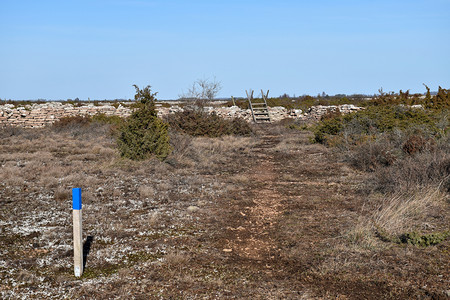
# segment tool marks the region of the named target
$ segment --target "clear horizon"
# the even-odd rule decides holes
[[[175,99],[189,88],[195,80],[215,77],[223,86],[217,98],[244,97],[246,88],[270,90],[270,96],[276,97],[285,93],[297,96],[307,94],[314,96],[323,92],[330,94],[375,94],[380,87],[385,91],[409,90],[413,93],[425,93],[424,83],[434,91],[440,86],[450,88],[450,0],[414,1],[329,1],[258,1],[254,0],[234,1],[144,1],[104,0],[94,1],[0,1],[0,67],[0,99],[24,100],[31,99],[63,100],[68,99],[132,99],[135,91],[132,85],[145,86],[150,84],[160,100]]]

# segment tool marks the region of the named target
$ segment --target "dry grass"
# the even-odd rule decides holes
[[[212,204],[222,198],[229,190],[226,183],[214,174],[215,170],[232,169],[237,164],[242,168],[241,157],[250,156],[256,138],[227,136],[215,139],[203,138],[180,138],[174,153],[166,164],[154,159],[141,162],[136,162],[120,158],[115,145],[115,138],[109,135],[108,127],[94,124],[79,127],[72,125],[34,130],[16,129],[1,131],[3,137],[0,141],[0,245],[2,252],[0,263],[0,297],[28,297],[47,298],[51,295],[61,295],[52,284],[91,286],[107,283],[114,274],[124,278],[136,278],[136,266],[144,266],[163,261],[161,275],[165,279],[181,270],[185,270],[191,259],[199,251],[197,237],[205,234],[205,228],[199,227],[198,220],[204,219]],[[94,237],[88,258],[85,279],[77,281],[72,277],[70,251],[72,243],[72,235],[70,224],[71,191],[72,187],[81,187],[83,191],[83,222],[85,233]],[[34,270],[43,270],[50,279],[40,290],[30,290],[26,288],[28,278],[40,278],[40,273]],[[208,274],[179,275],[180,280],[197,281]],[[18,254],[27,252],[38,256],[33,260],[17,260]],[[102,294],[95,290],[96,298],[108,298],[108,292]],[[94,278],[92,283],[83,283],[86,278]],[[29,274],[20,271],[24,269],[31,270]],[[201,208],[193,213],[191,207]],[[12,288],[19,283],[19,288]]]
[[[149,198],[153,196],[154,196],[155,192],[154,188],[150,186],[139,186],[138,191],[139,195],[143,198]]]
[[[429,189],[411,193],[397,193],[384,198],[371,208],[371,213],[366,217],[360,217],[356,225],[345,235],[350,243],[371,249],[382,245],[379,241],[387,241],[407,232],[417,231],[444,230],[449,230],[445,226],[448,221],[446,216],[442,216],[445,220],[433,220],[433,214],[437,211],[444,211],[448,210],[448,203],[446,203],[446,194],[441,192],[438,187],[430,187]],[[384,246],[389,246],[389,244],[384,244]]]
[[[254,137],[224,136],[225,137],[213,138],[201,137],[189,138],[189,142],[183,150],[174,151],[173,158],[177,165],[183,166],[183,168],[195,168],[204,172],[209,173],[217,171],[217,169],[222,167],[226,164],[233,164],[233,156],[244,155],[251,155],[252,148],[255,144],[256,140]]]
[[[263,134],[250,137],[195,138],[180,136],[172,140],[175,150],[165,163],[154,159],[136,162],[120,158],[115,147],[114,138],[107,134],[107,127],[81,128],[6,131],[0,142],[0,298],[55,298],[108,299],[115,298],[155,299],[186,298],[225,299],[374,298],[426,298],[427,293],[438,299],[446,285],[448,241],[425,249],[384,241],[377,236],[377,228],[382,228],[393,235],[418,228],[427,233],[448,228],[448,202],[445,191],[426,190],[422,193],[398,193],[396,197],[356,194],[357,187],[363,183],[364,176],[338,161],[332,152],[321,145],[308,143],[309,133],[290,130],[280,126],[256,127]],[[80,279],[73,278],[73,271],[70,191],[72,187],[83,187],[83,225],[86,236],[92,236],[84,277]],[[253,259],[246,251],[258,252],[258,259]],[[224,253],[229,245],[243,246]],[[270,214],[271,218],[264,218],[263,211]]]
[[[372,217],[375,226],[379,227],[391,234],[398,234],[415,229],[417,229],[417,223],[423,220],[424,217],[432,205],[439,205],[443,200],[443,194],[437,189],[428,189],[428,190],[413,194],[413,195],[398,194],[384,200],[383,202],[375,212]]]
[[[170,269],[176,269],[180,270],[181,268],[186,267],[186,265],[189,261],[189,256],[187,253],[180,251],[173,251],[168,253],[163,257],[165,265]]]

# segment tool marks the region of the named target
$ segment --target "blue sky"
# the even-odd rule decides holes
[[[70,98],[95,99],[133,98],[134,92],[133,83],[142,86],[150,84],[160,99],[175,99],[197,79],[217,77],[223,87],[218,97],[244,96],[246,89],[270,89],[270,95],[275,96],[285,93],[292,95],[317,94],[324,91],[330,95],[340,93],[361,93],[374,94],[381,86],[386,91],[410,90],[414,92],[425,92],[422,82],[437,90],[438,85],[450,89],[450,0],[370,1],[292,1],[288,0],[272,1],[235,0],[221,1],[132,1],[119,0],[101,1],[42,1],[0,0],[0,99],[66,99]]]

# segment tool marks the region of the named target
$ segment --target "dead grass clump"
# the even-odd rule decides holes
[[[9,186],[20,187],[24,185],[25,183],[24,178],[20,176],[18,176],[12,175],[4,180],[5,183]]]
[[[152,213],[148,221],[148,225],[151,227],[153,227],[159,224],[160,222],[160,214],[156,211]]]
[[[65,201],[70,199],[70,194],[69,190],[61,187],[58,187],[55,192],[54,195],[54,199],[57,201]]]
[[[377,248],[379,244],[379,242],[374,234],[372,220],[363,217],[359,217],[358,221],[354,227],[346,233],[345,237],[348,242],[352,245],[356,246],[363,249],[370,250]]]
[[[155,192],[154,188],[150,186],[141,185],[138,189],[138,191],[139,195],[143,198],[150,198],[150,197],[154,196]]]
[[[415,193],[411,195],[408,195],[404,193],[397,194],[383,200],[378,209],[374,213],[372,217],[375,226],[380,229],[391,235],[397,235],[407,231],[412,231],[418,222],[422,221],[426,214],[427,209],[434,203],[436,203],[442,198],[442,194],[437,190],[426,190],[426,191]]]
[[[277,152],[286,152],[286,153],[299,151],[300,147],[305,144],[305,140],[300,139],[299,140],[298,135],[294,135],[290,136],[289,134],[284,134],[282,139],[273,149]]]
[[[164,261],[169,270],[173,270],[176,269],[181,270],[187,263],[190,259],[189,255],[187,253],[179,251],[173,251],[171,252],[170,252],[164,256]]]
[[[58,179],[52,176],[48,176],[44,174],[43,175],[39,177],[38,183],[42,186],[50,189],[54,189],[58,187],[59,184]],[[31,180],[35,180],[33,177]]]
[[[185,155],[187,154],[188,150],[193,138],[189,135],[180,133],[172,130],[170,133],[170,142],[173,148],[172,152],[172,156],[177,158],[178,160],[182,160]]]
[[[383,198],[378,205],[373,207],[372,213],[367,217],[361,217],[356,224],[345,236],[350,243],[366,249],[374,249],[380,246],[379,241],[399,243],[403,242],[402,237],[425,230],[435,229],[439,228],[445,230],[449,229],[442,228],[443,224],[433,224],[433,210],[437,210],[441,211],[443,206],[446,206],[444,193],[440,192],[439,187],[435,187],[413,193],[399,193]]]

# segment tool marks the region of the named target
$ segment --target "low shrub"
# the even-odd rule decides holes
[[[445,110],[413,109],[400,106],[369,106],[365,110],[346,115],[332,114],[326,115],[314,128],[314,142],[338,147],[347,162],[357,169],[373,173],[367,178],[365,187],[366,191],[394,192],[399,190],[404,191],[408,189],[422,188],[427,186],[439,184],[443,190],[450,191],[450,143],[448,118]]]
[[[342,117],[337,117],[335,118],[331,118],[324,120],[315,128],[314,129],[314,141],[318,143],[327,144],[330,135],[337,135],[341,132],[344,127],[344,123],[342,119]]]
[[[393,105],[405,105],[409,106],[414,105],[421,105],[426,108],[435,110],[450,109],[450,89],[445,89],[439,86],[436,95],[431,95],[430,88],[425,85],[427,91],[425,97],[421,94],[410,94],[409,91],[403,92],[401,89],[398,94],[393,92],[389,93],[385,93],[381,88],[378,95],[366,103],[368,105],[380,106]]]
[[[201,110],[191,109],[186,109],[186,110],[172,114],[167,116],[167,121],[174,130],[179,131],[192,136],[199,136],[218,137],[226,135],[239,135],[244,136],[249,135],[253,132],[250,126],[245,120],[239,118],[235,118],[231,120],[227,120],[213,113],[208,113]]]
[[[115,125],[113,126],[119,127],[124,123],[124,119],[122,117],[111,115],[113,116],[108,116],[104,114],[97,114],[92,117],[92,121],[101,123],[106,124]]]
[[[104,114],[97,114],[92,117],[92,121],[95,123],[103,124],[108,125],[110,130],[109,131],[110,135],[116,137],[119,135],[119,131],[122,126],[124,125],[125,121],[125,119],[121,117],[117,116],[108,116]]]
[[[79,116],[75,116],[63,117],[54,123],[53,124],[53,128],[60,129],[68,128],[69,127],[73,127],[88,126],[91,122],[92,121],[91,117],[78,115]]]
[[[361,170],[372,172],[371,176],[366,177],[366,187],[369,191],[373,190],[384,192],[404,191],[412,189],[421,188],[431,185],[439,185],[443,191],[450,191],[450,134],[440,139],[432,139],[423,135],[415,135],[410,136],[406,135],[393,137],[390,135],[386,135],[375,140],[348,149],[345,153],[345,158],[353,166]]]
[[[168,124],[159,119],[155,107],[156,93],[151,93],[150,85],[141,90],[134,84],[136,91],[135,100],[137,100],[136,106],[137,108],[132,114],[123,124],[119,130],[118,146],[121,156],[127,158],[134,160],[143,160],[155,155],[158,159],[163,160],[171,153],[171,147],[169,141]]]
[[[398,154],[395,148],[389,140],[384,138],[385,139],[380,139],[370,142],[362,143],[350,151],[346,152],[345,158],[352,166],[360,170],[372,172],[383,166],[385,167],[393,165],[398,158]]]
[[[14,136],[18,136],[22,135],[25,131],[28,131],[24,128],[15,126],[7,125],[2,125],[4,126],[0,126],[0,139],[3,139],[8,138]]]
[[[372,135],[378,133],[391,132],[395,129],[405,130],[414,127],[422,128],[421,130],[429,132],[435,135],[441,135],[448,130],[448,124],[446,124],[444,129],[438,128],[443,126],[438,126],[441,116],[440,112],[418,109],[409,108],[400,106],[370,106],[363,110],[342,116],[338,114],[328,117],[320,122],[313,131],[315,135],[314,140],[319,143],[327,143],[328,136],[333,135],[349,136],[350,135],[358,139],[357,135]]]
[[[270,107],[281,106],[287,109],[301,109],[304,111],[315,105],[338,105],[347,104],[362,105],[364,100],[357,98],[334,96],[328,96],[328,98],[324,98],[314,97],[308,95],[300,97],[285,97],[267,98],[267,105]],[[242,109],[249,109],[248,99],[235,99],[234,104]],[[263,102],[262,98],[255,98],[254,101],[257,102]],[[226,105],[229,106],[233,106],[233,101],[229,100]]]
[[[429,138],[427,139],[420,135],[412,135],[405,141],[402,147],[403,152],[407,153],[407,154],[411,155],[422,152],[426,150],[431,150],[433,149],[435,145],[435,141],[433,139]]]
[[[400,236],[399,239],[401,243],[404,243],[416,246],[425,247],[439,244],[440,243],[445,240],[449,235],[450,237],[450,233],[449,231],[441,232],[426,234],[422,234],[418,232],[414,231],[412,232],[406,233]]]

